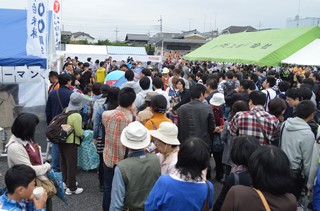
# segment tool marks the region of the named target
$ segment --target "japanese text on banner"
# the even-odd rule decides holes
[[[27,55],[31,55],[36,56],[43,58],[47,57],[47,30],[48,32],[47,23],[47,0],[28,0],[27,24],[27,46],[26,44]]]
[[[55,49],[56,51],[60,51],[61,33],[61,4],[60,0],[54,0],[53,5],[53,27],[54,33],[55,45]]]

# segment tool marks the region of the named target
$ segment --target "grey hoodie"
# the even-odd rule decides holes
[[[99,106],[104,104],[106,100],[106,97],[104,97],[100,96],[102,97],[96,100],[95,101],[93,105],[93,107],[92,120],[94,121],[97,110]]]
[[[313,145],[315,138],[313,133],[309,125],[302,119],[298,117],[290,118],[285,121],[283,130],[281,138],[281,149],[285,152],[289,159],[291,165],[291,169],[297,170],[301,167],[303,172],[306,177],[308,177],[310,169],[312,155]]]

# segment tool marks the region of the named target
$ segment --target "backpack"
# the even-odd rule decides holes
[[[73,128],[69,125],[67,125],[67,122],[68,116],[74,113],[79,113],[76,111],[72,111],[65,113],[65,110],[62,110],[64,111],[60,114],[54,117],[47,127],[46,130],[46,135],[48,139],[51,143],[57,144],[61,144],[66,143],[68,137],[74,132]],[[64,129],[62,125],[66,125],[64,127]]]

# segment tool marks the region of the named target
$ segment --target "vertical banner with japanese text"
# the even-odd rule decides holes
[[[56,51],[60,51],[61,49],[61,44],[60,46],[61,40],[61,0],[53,0],[53,5],[52,9],[53,13],[53,28],[54,32],[55,48]]]
[[[36,56],[43,58],[47,57],[47,34],[48,30],[47,21],[47,13],[48,15],[47,6],[47,0],[28,0],[27,23],[27,43],[26,45],[27,55],[31,55]]]

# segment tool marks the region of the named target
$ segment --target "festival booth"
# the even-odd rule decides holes
[[[320,66],[320,39],[317,39],[312,42],[298,51],[282,61],[282,63],[287,64],[301,65],[314,66]]]
[[[119,63],[122,60],[127,61],[128,57],[132,58],[136,61],[140,61],[143,63],[147,63],[148,60],[154,63],[161,63],[161,57],[153,55],[147,55],[145,47],[122,46],[115,46],[93,45],[88,45],[70,44],[66,44],[65,51],[62,52],[65,58],[68,57],[74,58],[76,56],[78,57],[79,61],[86,62],[88,57],[91,57],[93,62],[97,59],[103,61],[110,56]]]
[[[307,27],[303,28],[283,29],[257,31],[259,32],[247,32],[225,35],[221,35],[204,45],[184,56],[184,59],[191,60],[205,61],[228,62],[248,64],[255,64],[263,66],[277,66],[282,61],[307,45],[316,39],[320,37],[320,27]]]
[[[88,57],[91,57],[93,62],[97,59],[101,60],[99,61],[103,61],[107,58],[107,53],[106,46],[98,45],[89,45],[71,44],[66,44],[65,51],[61,51],[64,56],[64,58],[70,57],[73,58],[76,56],[78,57],[79,61],[84,62],[86,62]]]
[[[127,61],[128,56],[129,57],[134,59],[134,61],[140,61],[144,64],[148,63],[147,62],[147,61],[151,61],[153,63],[160,63],[161,61],[161,56],[151,55],[147,55],[147,53],[145,47],[141,47],[123,46],[107,46],[107,52],[108,56],[111,56],[113,60],[120,61],[122,60]]]
[[[40,120],[36,130],[35,139],[42,147],[45,151],[46,141],[44,131],[46,124],[45,108],[47,96],[48,78],[48,74],[50,70],[56,70],[58,67],[58,60],[55,53],[59,46],[60,40],[56,37],[60,37],[58,28],[53,29],[53,26],[57,27],[56,25],[59,18],[58,11],[49,11],[49,7],[45,3],[46,1],[36,0],[30,0],[28,10],[6,9],[0,9],[0,27],[2,32],[0,36],[0,101],[1,153],[4,154],[4,146],[11,136],[11,127],[16,116],[22,112],[27,112],[36,114]]]

